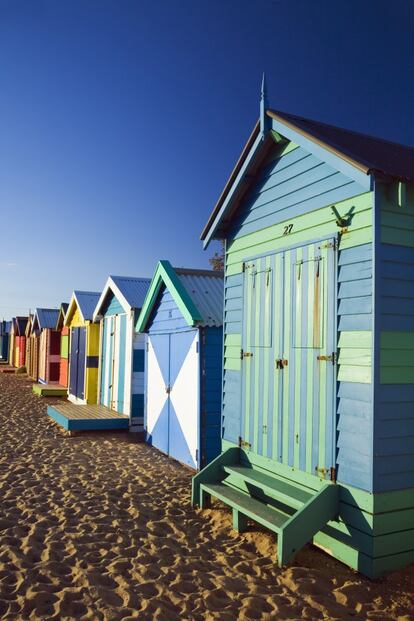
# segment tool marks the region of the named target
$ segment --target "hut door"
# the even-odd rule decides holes
[[[273,444],[276,440],[277,426],[277,413],[280,409],[281,393],[281,375],[274,372],[275,358],[282,357],[283,293],[283,252],[276,255],[258,258],[244,265],[244,301],[242,347],[241,355],[242,361],[242,415],[240,439],[240,445],[251,450],[260,455],[272,454]]]
[[[69,392],[80,399],[84,399],[85,373],[86,338],[86,328],[72,328],[71,339],[70,366],[70,375]]]
[[[198,329],[170,334],[149,335],[147,367],[148,371],[147,394],[147,426],[148,442],[170,456],[194,468],[198,467],[199,459],[198,451],[199,443],[199,354]]]
[[[288,362],[283,371],[283,433],[279,460],[290,466],[328,479],[335,464],[335,451],[334,444],[335,426],[336,338],[335,245],[333,240],[300,247],[285,253],[285,285],[284,356]]]
[[[245,264],[242,348],[242,410],[240,436],[240,446],[289,466],[323,477],[329,477],[331,467],[335,466],[334,451],[335,419],[335,346],[336,340],[335,317],[335,245],[331,241],[309,245],[253,260]]]

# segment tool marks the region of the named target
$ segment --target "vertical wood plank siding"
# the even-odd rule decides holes
[[[202,389],[201,400],[201,441],[202,466],[208,463],[217,456],[220,452],[221,398],[222,361],[223,338],[223,331],[221,327],[207,327],[202,329],[201,334],[201,349],[202,353],[201,368],[202,379],[201,384]]]
[[[322,446],[337,424],[338,454],[338,480],[372,492],[372,406],[371,391],[372,265],[372,193],[366,191],[357,183],[299,147],[282,152],[275,152],[257,175],[257,180],[232,220],[226,236],[227,243],[225,285],[225,325],[222,424],[222,439],[236,444],[244,432],[241,421],[242,399],[242,368],[245,363],[241,360],[243,311],[243,264],[255,257],[265,257],[290,247],[304,246],[308,243],[337,234],[338,228],[330,205],[335,204],[341,216],[350,215],[347,230],[341,237],[337,258],[339,363],[338,367],[337,412],[316,435],[301,435],[298,445],[292,444],[293,430],[312,426],[307,410],[293,404],[315,398],[311,395],[314,379],[308,364],[306,377],[292,377],[288,410],[279,429],[274,425],[277,402],[267,406],[258,402],[252,404],[259,413],[252,430],[254,451],[302,470],[311,471],[325,456],[315,454],[315,441]],[[285,330],[293,329],[298,339],[306,338],[308,324],[300,313],[292,327],[285,326]],[[254,426],[267,429],[267,444],[254,430]],[[258,367],[258,376],[262,383],[271,381],[262,368]],[[297,349],[298,365],[305,354]],[[303,251],[299,248],[292,251],[296,255]],[[288,363],[294,368],[296,358]],[[361,433],[355,434],[356,423]]]

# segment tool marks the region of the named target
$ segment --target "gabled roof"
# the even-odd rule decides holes
[[[24,336],[25,335],[25,331],[28,319],[28,317],[25,317],[19,316],[15,318],[16,324],[16,331],[15,333],[20,336]]]
[[[155,307],[162,288],[166,286],[189,326],[221,326],[223,321],[223,273],[215,271],[179,268],[173,268],[168,260],[161,260],[158,264],[136,325],[136,331],[141,332],[145,331],[152,312]]]
[[[282,137],[284,130],[298,144],[311,151],[313,147],[333,157],[347,165],[349,170],[353,169],[362,177],[371,175],[406,181],[414,180],[414,148],[342,128],[279,111],[268,109],[266,115],[276,126]],[[205,247],[221,227],[231,215],[239,198],[248,189],[251,176],[265,157],[261,156],[271,143],[268,132],[262,141],[259,120],[255,126],[219,198],[201,234],[201,240],[205,241]]]
[[[134,309],[141,309],[151,282],[149,278],[115,276],[109,276],[105,286],[100,296],[92,317],[96,320],[101,311],[109,292],[112,292],[121,304],[126,313]]]
[[[56,329],[58,330],[62,328],[64,324],[64,322],[69,305],[68,303],[61,303],[58,316],[56,323]]]
[[[28,337],[30,336],[32,329],[34,315],[32,314],[30,314],[28,318],[28,319],[25,330],[25,336]]]
[[[72,295],[65,317],[65,325],[67,325],[69,319],[77,307],[84,322],[93,320],[93,313],[100,296],[99,292],[92,292],[75,290]]]
[[[59,313],[59,309],[40,308],[36,308],[35,311],[33,325],[38,324],[37,325],[40,330],[47,329],[54,329],[56,325],[57,320]]]

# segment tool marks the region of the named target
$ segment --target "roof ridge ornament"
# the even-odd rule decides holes
[[[267,89],[266,76],[264,71],[262,77],[261,89],[260,106],[260,130],[262,139],[264,139],[267,122],[266,124],[266,109],[269,107],[267,93]]]

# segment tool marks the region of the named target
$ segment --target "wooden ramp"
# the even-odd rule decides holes
[[[37,383],[33,385],[33,392],[38,396],[58,397],[67,395],[67,388],[58,384],[47,384]]]
[[[61,426],[65,429],[70,431],[79,430],[110,430],[129,429],[129,417],[125,415],[117,413],[102,405],[80,405],[74,404],[68,401],[64,401],[54,405],[48,405],[47,410],[47,414]]]

